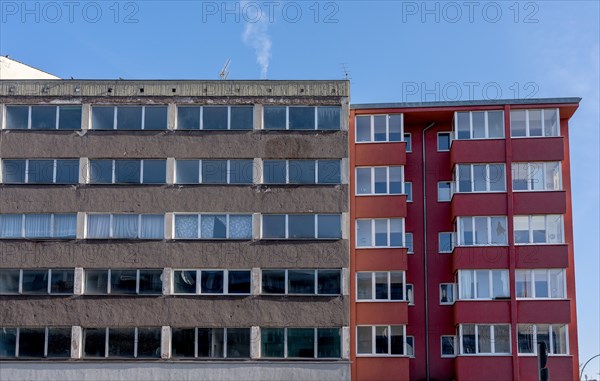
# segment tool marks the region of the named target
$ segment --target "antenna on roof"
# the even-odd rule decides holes
[[[226,62],[220,72],[219,71],[219,76],[221,80],[225,80],[228,78],[229,72],[229,68],[231,61],[231,60],[229,57]]]
[[[344,73],[345,77],[346,80],[352,79],[351,78],[349,74],[348,67],[347,69],[346,63],[342,63],[340,64]]]

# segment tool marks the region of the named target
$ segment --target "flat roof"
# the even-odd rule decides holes
[[[383,109],[406,108],[424,108],[447,107],[489,106],[494,105],[508,105],[547,104],[571,104],[578,103],[583,99],[578,97],[567,97],[563,98],[542,98],[520,99],[504,99],[482,100],[456,101],[417,102],[383,103],[351,104],[350,108],[358,110],[363,109]]]

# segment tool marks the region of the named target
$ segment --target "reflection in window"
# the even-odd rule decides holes
[[[495,139],[504,137],[504,111],[478,111],[476,112],[457,112],[454,119],[455,129],[454,133],[456,139],[460,140],[465,139]]]
[[[176,294],[250,294],[251,288],[251,274],[250,270],[175,270],[173,280],[174,288],[172,293]]]
[[[253,130],[253,106],[223,106],[177,106],[177,130],[183,130]]]
[[[77,184],[79,181],[79,159],[73,160],[2,160],[3,170],[3,182],[9,184],[22,184],[26,183],[37,184]]]
[[[309,295],[339,295],[341,292],[341,270],[323,270],[301,269],[288,270],[262,269],[262,294],[269,294]]]
[[[95,130],[167,130],[167,106],[128,106],[92,106],[92,123],[91,128]]]
[[[511,137],[551,137],[560,136],[559,113],[559,109],[538,109],[536,110],[511,110],[510,114],[511,124]]]
[[[316,215],[292,214],[288,215],[266,214],[262,216],[262,239],[340,239],[342,235],[341,230],[341,215],[337,214],[320,214]]]
[[[48,105],[28,106],[20,106],[6,105],[6,129],[21,129],[44,130],[76,130],[81,129],[81,121],[82,109],[81,105],[74,105],[52,106]]]
[[[264,106],[263,111],[263,115],[264,129],[271,130],[339,130],[341,127],[341,108],[337,106]]]

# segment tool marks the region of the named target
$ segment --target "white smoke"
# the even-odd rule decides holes
[[[255,51],[257,63],[260,65],[261,71],[261,79],[267,79],[268,70],[271,57],[271,49],[272,45],[271,38],[268,32],[268,16],[263,13],[258,21],[254,22],[246,22],[242,36],[243,42],[248,46],[252,47]]]

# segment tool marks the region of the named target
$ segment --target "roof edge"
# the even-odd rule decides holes
[[[350,108],[353,109],[382,109],[405,108],[424,108],[447,107],[476,106],[509,105],[525,105],[530,104],[534,105],[539,104],[579,104],[583,98],[577,97],[563,97],[561,98],[541,98],[519,99],[505,99],[483,100],[455,101],[412,102],[386,103],[376,103],[352,104]]]

